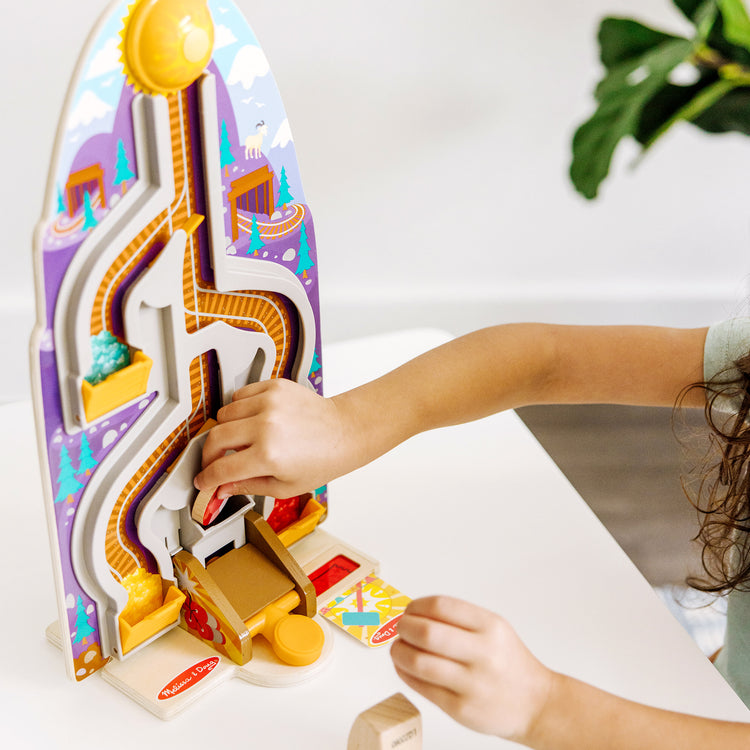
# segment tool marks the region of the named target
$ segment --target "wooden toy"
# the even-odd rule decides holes
[[[292,684],[312,677],[331,654],[330,629],[316,612],[318,599],[329,601],[378,569],[376,562],[318,529],[328,510],[325,486],[293,498],[237,496],[221,500],[192,488],[203,444],[219,408],[245,383],[282,376],[322,392],[317,253],[312,216],[304,198],[291,130],[266,59],[250,27],[231,0],[117,0],[103,13],[81,56],[60,121],[43,210],[33,243],[38,315],[31,346],[32,389],[60,621],[47,633],[62,648],[69,674],[79,681],[96,672],[165,719],[230,675],[266,685]]]
[[[402,750],[422,750],[422,733],[421,716],[417,708],[401,693],[397,693],[358,715],[353,725],[348,739],[347,750],[391,750],[395,748]]]
[[[316,599],[313,585],[267,523],[251,510],[242,514],[246,542],[207,562],[205,566],[184,548],[172,559],[182,589],[188,591],[185,615],[187,629],[239,664],[244,664],[252,658],[252,635],[262,633],[282,661],[297,666],[305,666],[314,662],[323,651],[324,633],[319,625],[309,619],[316,613]],[[208,626],[209,614],[225,637],[218,640],[216,628]]]

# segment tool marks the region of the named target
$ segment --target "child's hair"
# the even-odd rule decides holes
[[[702,389],[706,395],[705,415],[709,430],[710,448],[692,491],[683,480],[686,493],[700,514],[700,529],[695,538],[703,544],[702,557],[704,577],[691,576],[687,581],[690,585],[703,591],[721,594],[734,590],[750,591],[750,425],[747,420],[750,412],[750,353],[734,363],[738,377],[727,381],[727,373],[721,373],[710,381],[693,384],[685,389],[678,400],[678,407],[688,392],[695,389]],[[730,413],[726,412],[728,402],[736,408]]]

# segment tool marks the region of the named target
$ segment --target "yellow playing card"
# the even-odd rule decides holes
[[[369,647],[379,647],[393,640],[397,635],[397,624],[411,599],[376,576],[368,576],[351,588],[320,609],[320,614]]]

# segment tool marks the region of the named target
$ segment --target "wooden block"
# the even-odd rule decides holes
[[[417,708],[400,692],[359,714],[354,723],[348,739],[347,750],[422,750],[422,733],[421,716]]]

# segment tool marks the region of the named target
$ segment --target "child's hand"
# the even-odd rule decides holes
[[[398,624],[399,638],[392,646],[391,654],[397,673],[407,684],[461,723],[474,730],[522,742],[530,733],[545,704],[552,687],[554,674],[540,663],[526,647],[509,624],[500,616],[472,604],[445,596],[413,600]]]
[[[346,462],[347,450],[351,442],[345,438],[345,424],[334,402],[320,396],[308,388],[287,380],[275,379],[252,384],[236,391],[232,403],[218,411],[217,424],[210,431],[203,449],[203,469],[195,479],[195,486],[203,491],[218,488],[221,497],[237,494],[255,494],[286,498],[317,488],[350,468]]]

